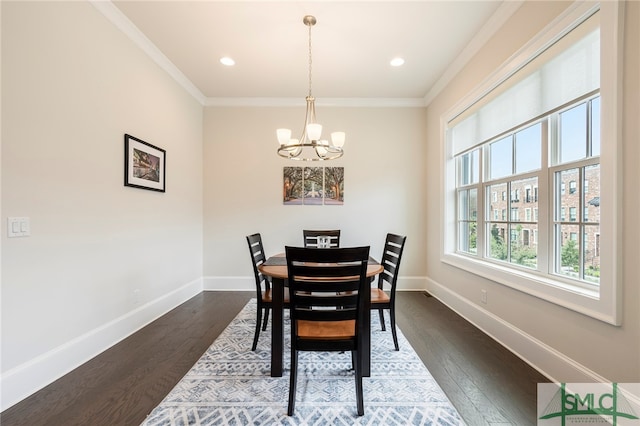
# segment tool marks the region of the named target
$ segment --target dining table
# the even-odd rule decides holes
[[[283,373],[284,327],[284,290],[288,277],[287,261],[284,253],[280,253],[268,258],[259,268],[260,272],[264,275],[271,278],[272,286],[271,292],[272,298],[271,356],[271,377],[281,377]],[[358,352],[361,357],[363,369],[363,376],[370,377],[371,330],[370,309],[370,290],[363,295],[366,309],[364,315],[364,332],[362,338],[362,348]],[[371,282],[376,276],[384,271],[383,266],[376,260],[370,257],[367,266],[367,276]]]

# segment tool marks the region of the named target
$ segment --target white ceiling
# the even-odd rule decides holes
[[[304,15],[314,15],[318,22],[312,29],[313,75],[313,94],[320,102],[322,98],[360,98],[415,99],[423,101],[452,68],[477,40],[480,33],[487,34],[496,23],[496,16],[503,14],[507,2],[478,0],[460,1],[236,1],[113,1],[122,21],[130,21],[144,36],[138,42],[157,48],[186,78],[209,103],[224,99],[228,101],[238,98],[297,98],[303,101],[308,91],[308,28],[301,22]],[[223,56],[231,56],[237,63],[232,67],[223,66],[218,60]],[[398,55],[406,61],[402,67],[394,68],[388,62]]]

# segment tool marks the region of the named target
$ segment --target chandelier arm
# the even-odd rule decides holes
[[[277,152],[279,156],[291,160],[301,161],[308,162],[313,162],[331,160],[336,159],[342,157],[343,153],[342,149],[338,148],[339,151],[334,153],[335,152],[325,154],[324,157],[306,157],[298,155],[294,156],[291,152],[283,148],[279,148]],[[301,150],[306,147],[307,148],[317,148],[311,144],[299,144],[295,146]]]
[[[304,124],[301,136],[299,140],[301,143],[305,143],[308,140],[310,140],[307,135],[307,125],[316,122],[315,113],[315,101],[313,97],[309,96],[306,99],[306,108]]]

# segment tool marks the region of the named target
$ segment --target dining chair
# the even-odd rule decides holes
[[[357,407],[358,416],[364,415],[362,372],[362,359],[358,352],[362,346],[362,338],[364,327],[365,298],[360,296],[369,290],[369,281],[366,276],[369,247],[338,248],[331,250],[312,248],[286,247],[286,253],[290,296],[291,340],[291,359],[288,415],[293,416],[295,408],[298,359],[299,351],[351,351],[351,362],[355,372]]]
[[[378,286],[371,289],[371,310],[378,310],[380,319],[381,329],[386,332],[384,317],[384,310],[388,308],[390,316],[390,323],[395,350],[399,350],[396,328],[395,303],[396,287],[401,258],[406,240],[406,236],[402,236],[394,234],[388,233],[386,237],[381,263],[385,270],[378,277]],[[385,282],[389,284],[385,290]]]
[[[266,330],[270,311],[272,307],[272,295],[271,284],[268,277],[264,276],[258,269],[260,265],[266,262],[266,256],[264,250],[260,232],[246,237],[250,252],[255,279],[256,286],[257,308],[257,314],[254,338],[251,351],[255,351],[256,349],[262,322],[262,331]],[[284,299],[285,307],[289,302],[288,288],[284,288]],[[264,319],[262,318],[264,310]]]
[[[309,248],[336,248],[340,246],[340,230],[303,230],[304,247]]]

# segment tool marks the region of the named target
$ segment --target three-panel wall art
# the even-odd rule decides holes
[[[344,205],[344,167],[283,167],[283,204],[288,205]]]

